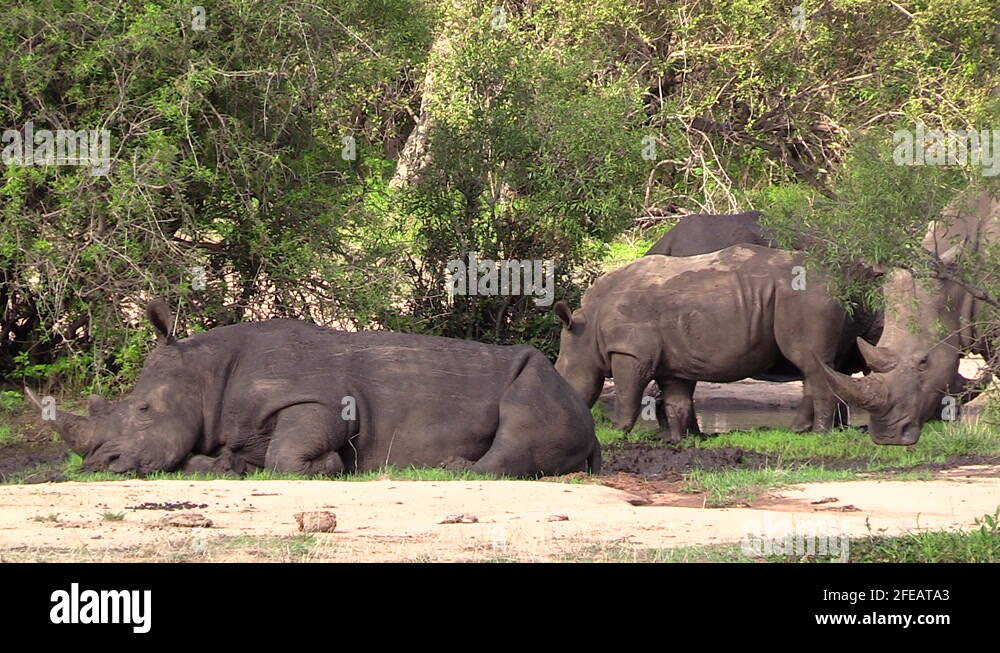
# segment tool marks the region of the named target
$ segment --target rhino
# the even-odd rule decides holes
[[[988,306],[957,282],[947,278],[919,279],[909,270],[897,269],[891,272],[883,286],[886,307],[885,328],[877,346],[858,343],[873,373],[862,379],[852,378],[820,365],[835,393],[844,400],[869,411],[869,433],[875,443],[889,445],[912,445],[919,440],[923,424],[940,414],[946,395],[961,394],[969,387],[980,387],[988,381],[988,377],[971,382],[957,373],[960,355],[972,353],[990,358],[995,347],[989,328]],[[985,191],[966,198],[960,198],[943,211],[941,219],[930,223],[922,245],[927,252],[936,257],[945,268],[976,257],[995,255],[990,249],[1000,244],[1000,200]]]
[[[322,475],[369,471],[386,466],[441,466],[487,474],[527,477],[582,471],[600,472],[600,449],[589,410],[540,351],[528,346],[498,346],[442,337],[384,332],[344,332],[297,320],[281,319],[224,326],[177,341],[170,333],[171,315],[165,303],[154,300],[146,311],[158,339],[128,397],[114,403],[91,395],[86,417],[59,410],[51,422],[72,450],[84,457],[84,469],[145,474],[162,469],[239,474],[257,468],[297,474]],[[28,397],[38,405],[38,398],[28,389]]]
[[[713,252],[738,244],[747,244],[775,248],[780,248],[778,241],[768,235],[760,224],[761,213],[757,210],[735,214],[693,214],[685,216],[650,248],[646,255],[662,255],[686,257]],[[857,330],[868,343],[877,343],[882,331],[882,313],[859,306],[851,314],[852,330]],[[788,361],[782,359],[777,362],[774,367],[752,377],[760,380],[780,382],[803,380],[802,372]],[[851,342],[846,353],[841,359],[835,370],[848,374],[870,371],[857,347]],[[877,268],[856,264],[846,273],[874,278],[882,274]],[[801,233],[792,241],[792,249],[807,249],[810,237]],[[836,420],[839,425],[847,423],[847,411],[839,410]],[[697,423],[692,425],[692,431],[697,432]],[[845,404],[838,404],[839,409],[847,408]]]
[[[826,289],[826,279],[817,271],[805,272],[804,254],[751,245],[736,245],[716,252],[690,257],[646,256],[600,277],[584,294],[580,308],[573,312],[563,300],[553,307],[562,325],[556,369],[591,407],[598,400],[605,378],[615,378],[616,410],[611,422],[619,429],[630,431],[640,413],[644,387],[654,379],[661,390],[662,406],[657,413],[662,438],[676,442],[694,422],[693,395],[697,381],[732,382],[772,369],[776,362],[786,358],[804,374],[804,395],[792,425],[795,431],[827,431],[832,427],[837,401],[827,383],[820,365],[841,366],[861,330]]]
[[[720,250],[733,245],[742,244],[750,244],[780,249],[779,243],[765,233],[759,223],[761,214],[758,210],[735,214],[691,214],[682,218],[648,250],[647,255],[661,255],[685,257],[698,255]]]

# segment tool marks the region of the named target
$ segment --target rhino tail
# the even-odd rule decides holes
[[[594,444],[591,452],[587,460],[588,472],[591,474],[596,475],[600,474],[602,462],[602,457],[600,443],[595,439]]]

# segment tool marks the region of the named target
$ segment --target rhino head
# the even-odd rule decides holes
[[[858,346],[872,373],[863,378],[855,378],[836,372],[820,362],[832,390],[840,399],[869,411],[869,435],[875,443],[886,445],[913,445],[919,440],[923,424],[933,418],[942,408],[942,400],[950,392],[961,391],[956,385],[959,352],[954,348],[944,345],[912,351],[898,351],[889,347],[872,345],[858,337]]]
[[[157,346],[149,356],[132,392],[128,397],[113,403],[95,395],[88,397],[88,416],[80,416],[58,409],[52,424],[70,448],[84,457],[83,469],[88,471],[105,470],[119,473],[134,472],[141,474],[176,468],[194,448],[202,427],[200,392],[195,384],[184,382],[193,375],[187,367],[184,354],[170,333],[171,315],[165,303],[157,299],[147,307],[147,316],[157,333]],[[31,390],[26,388],[27,397],[40,408],[42,404]]]
[[[595,326],[589,325],[582,308],[574,314],[563,300],[554,305],[554,311],[562,324],[559,354],[554,367],[557,371],[586,403],[590,408],[596,403],[603,388],[603,381],[609,375],[599,350]]]
[[[872,373],[863,378],[855,378],[838,373],[819,362],[832,389],[842,400],[868,410],[870,435],[877,444],[910,445],[918,441],[923,424],[942,412],[944,396],[963,392],[970,382],[958,374],[960,351],[969,349],[973,336],[968,326],[972,321],[968,294],[956,284],[935,281],[931,283],[918,282],[909,271],[896,270],[884,287],[887,304],[884,333],[876,347],[858,337],[857,344]]]

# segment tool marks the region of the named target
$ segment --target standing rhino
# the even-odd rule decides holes
[[[677,441],[694,421],[692,396],[697,381],[732,382],[760,373],[784,357],[804,373],[804,397],[792,426],[795,431],[828,431],[831,427],[837,401],[828,387],[819,362],[838,366],[860,333],[845,311],[828,293],[823,279],[814,271],[805,278],[803,254],[749,245],[737,245],[717,252],[691,257],[646,256],[601,277],[584,294],[581,308],[572,313],[564,301],[554,307],[563,325],[557,369],[589,405],[596,403],[605,378],[614,377],[617,406],[613,421],[617,429],[630,430],[639,415],[644,388],[653,379],[659,384],[664,405],[658,415],[664,438]]]
[[[863,353],[874,373],[862,379],[855,379],[821,366],[836,394],[847,402],[863,407],[870,412],[869,431],[873,441],[880,444],[909,445],[918,441],[924,423],[939,414],[946,394],[961,393],[969,383],[957,373],[961,353],[972,353],[990,357],[993,345],[987,306],[956,281],[945,279],[918,279],[908,270],[894,270],[883,287],[886,304],[885,328],[876,348],[858,341]],[[1000,245],[1000,200],[984,192],[967,200],[959,199],[944,212],[941,220],[930,224],[922,246],[946,266],[997,254],[992,249]]]
[[[669,231],[652,246],[646,255],[662,255],[688,257],[713,252],[738,244],[747,244],[778,248],[778,242],[766,233],[760,224],[761,212],[751,211],[737,214],[694,214],[685,216]],[[877,343],[882,331],[882,312],[857,307],[850,317],[853,323],[852,327],[869,343]],[[754,375],[756,379],[781,382],[803,380],[803,375],[793,364],[782,358],[770,369]],[[853,341],[835,369],[840,372],[850,374],[861,371],[867,373],[869,369]],[[857,264],[851,271],[855,274],[860,273],[870,277],[877,275],[875,270]],[[800,234],[793,242],[793,249],[804,249],[809,237]],[[837,424],[846,424],[847,416],[845,410],[837,415]]]
[[[89,401],[89,418],[59,411],[53,424],[70,447],[84,457],[85,468],[144,474],[158,470],[242,472],[253,467],[291,473],[335,475],[345,471],[365,471],[387,466],[434,466],[444,464],[481,473],[517,476],[552,475],[584,470],[599,471],[600,451],[589,410],[539,351],[527,346],[494,346],[449,338],[384,332],[342,332],[295,320],[275,320],[222,327],[178,341],[169,334],[170,312],[159,300],[146,309],[158,339],[129,397],[113,404],[93,395]]]

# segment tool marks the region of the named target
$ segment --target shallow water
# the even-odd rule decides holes
[[[790,428],[795,416],[795,410],[783,408],[772,408],[767,410],[747,409],[713,410],[696,408],[699,426],[704,433],[710,434],[723,433],[735,430],[748,430],[758,428]],[[849,415],[849,424],[856,426],[867,424],[868,416],[867,411],[852,409]],[[641,420],[635,428],[645,430],[657,430],[658,426],[655,420]]]

